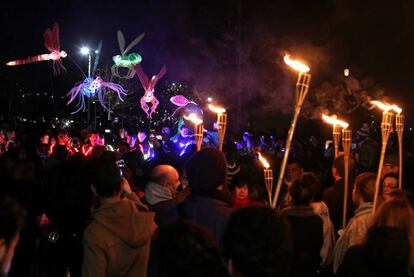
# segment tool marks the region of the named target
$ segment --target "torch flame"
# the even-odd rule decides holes
[[[260,152],[258,152],[259,159],[264,167],[265,167],[267,170],[270,166],[266,159],[261,156]]]
[[[334,125],[339,125],[344,129],[348,127],[349,125],[348,123],[341,120],[338,120],[336,115],[330,116],[328,116],[324,114],[323,113],[322,118],[323,120],[328,123]]]
[[[402,109],[394,104],[392,105],[386,104],[382,102],[378,101],[372,101],[370,102],[384,111],[388,111],[392,110],[399,114],[402,112]]]
[[[284,59],[285,63],[294,69],[303,73],[310,71],[310,67],[304,64],[299,62],[300,61],[292,60],[290,59],[290,55],[286,54],[284,57]]]
[[[203,120],[197,117],[198,116],[194,113],[190,113],[192,114],[189,114],[189,116],[185,116],[184,114],[184,119],[188,120],[194,123],[195,124],[202,124],[203,122]]]
[[[208,107],[210,110],[216,113],[224,113],[227,111],[223,108],[214,106],[215,105],[209,104]]]

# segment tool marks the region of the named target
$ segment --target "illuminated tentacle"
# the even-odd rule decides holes
[[[101,105],[104,109],[105,110],[109,112],[111,112],[111,111],[105,104],[103,92],[103,89],[100,89],[97,91],[98,99]]]
[[[68,94],[69,95],[71,95],[70,99],[67,103],[68,106],[76,97],[80,92],[83,86],[83,84],[79,84],[81,85],[76,86],[73,88],[71,90]]]
[[[121,101],[125,101],[122,99],[122,95],[126,96],[127,94],[127,90],[126,90],[120,85],[115,83],[109,82],[105,82],[101,85],[108,88],[117,93],[118,97]]]
[[[80,103],[79,108],[75,111],[70,114],[74,114],[80,111],[80,110],[85,111],[85,103],[84,96],[80,94],[80,96],[78,104],[79,104],[80,101]]]

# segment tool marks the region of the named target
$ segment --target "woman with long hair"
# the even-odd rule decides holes
[[[414,211],[411,205],[406,200],[400,199],[393,199],[383,203],[377,211],[374,217],[372,226],[370,228],[364,243],[350,248],[346,254],[342,264],[338,270],[337,276],[360,276],[362,273],[365,276],[414,276]]]

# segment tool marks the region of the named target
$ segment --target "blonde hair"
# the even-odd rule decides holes
[[[393,199],[384,202],[380,207],[375,214],[373,222],[371,228],[376,227],[392,227],[400,229],[407,234],[410,247],[410,254],[408,268],[408,274],[414,274],[414,210],[412,206],[406,201],[402,199]]]

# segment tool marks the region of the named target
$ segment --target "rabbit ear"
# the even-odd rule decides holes
[[[123,55],[125,51],[125,39],[123,34],[119,29],[117,33],[118,38],[118,42],[121,53]]]
[[[128,46],[125,50],[124,53],[125,54],[141,41],[145,35],[145,33],[142,33],[142,34],[135,38]]]

